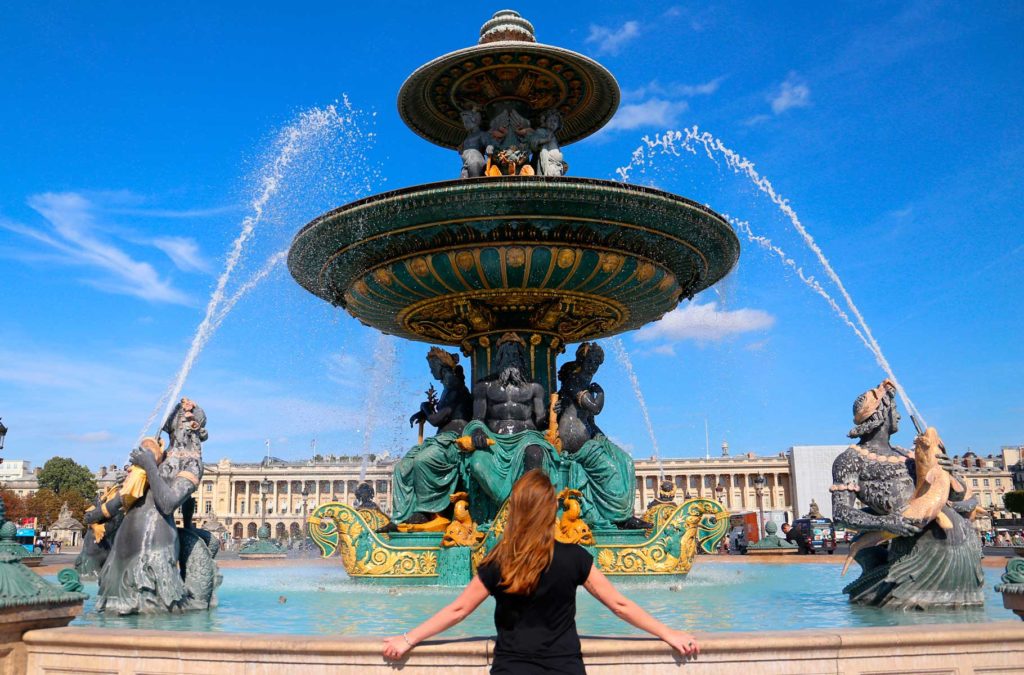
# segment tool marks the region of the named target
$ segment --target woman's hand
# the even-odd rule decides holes
[[[662,639],[674,649],[681,654],[685,656],[696,656],[699,652],[699,647],[695,637],[691,634],[687,632],[678,630],[670,630]]]
[[[401,659],[412,649],[412,645],[406,640],[405,636],[396,636],[384,640],[383,655],[385,659],[397,661]]]

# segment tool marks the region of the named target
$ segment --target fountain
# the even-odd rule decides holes
[[[420,441],[396,471],[394,494],[417,503],[394,505],[406,520],[392,523],[381,513],[336,503],[320,505],[310,518],[310,534],[327,556],[338,553],[352,578],[425,583],[466,583],[477,563],[502,534],[503,502],[513,481],[528,467],[545,467],[562,494],[562,532],[592,547],[599,566],[611,575],[685,575],[699,547],[712,552],[727,526],[724,508],[714,500],[696,499],[639,519],[632,511],[633,461],[601,433],[592,420],[604,404],[603,391],[589,380],[576,390],[574,372],[587,367],[590,379],[600,362],[593,342],[647,325],[725,277],[739,259],[739,241],[726,220],[703,205],[660,190],[617,182],[568,176],[562,148],[597,131],[614,116],[619,100],[618,84],[604,67],[581,54],[536,42],[532,24],[507,9],[483,24],[479,44],[439,57],[416,70],[399,90],[398,105],[402,120],[423,139],[460,152],[462,178],[381,193],[346,205],[315,219],[295,236],[287,260],[292,275],[305,289],[387,335],[456,348],[470,362],[470,385],[444,416],[430,396],[420,411],[442,433]],[[571,343],[581,343],[576,360],[558,369],[556,359]],[[441,358],[432,350],[441,367],[461,372],[457,352]],[[445,530],[459,527],[481,536],[446,536]],[[452,418],[456,407],[473,413]],[[567,432],[574,420],[583,426]]]

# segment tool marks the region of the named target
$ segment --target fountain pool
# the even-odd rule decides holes
[[[1005,621],[1012,618],[993,589],[1002,570],[986,569],[986,601],[983,609],[905,613],[850,605],[840,590],[844,582],[839,575],[841,565],[826,563],[800,563],[784,564],[711,561],[703,557],[676,592],[669,589],[673,582],[617,582],[623,591],[661,620],[680,629],[699,631],[767,631],[903,625]],[[97,583],[85,583],[90,596],[83,613],[70,625],[127,629],[150,629],[211,632],[268,633],[307,635],[387,636],[408,630],[455,597],[459,589],[447,587],[406,587],[392,590],[351,581],[335,564],[223,569],[224,581],[218,592],[219,606],[214,610],[175,615],[115,617],[93,613]],[[581,635],[638,635],[642,634],[618,619],[584,591],[579,592],[577,622]],[[489,598],[470,618],[439,637],[493,636],[493,600]]]

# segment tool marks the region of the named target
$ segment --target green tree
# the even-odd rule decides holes
[[[83,497],[75,490],[71,490],[58,494],[47,488],[42,488],[26,500],[27,515],[38,518],[40,529],[47,529],[58,520],[63,503],[67,503],[72,515],[81,522],[86,508],[91,505],[90,501]]]
[[[1004,505],[1008,511],[1019,514],[1024,514],[1024,490],[1017,490],[1005,493],[1003,497]]]
[[[40,488],[46,488],[57,494],[76,492],[82,497],[92,499],[96,494],[97,486],[92,472],[86,467],[78,464],[73,459],[61,457],[53,457],[45,463],[38,475],[38,481]]]

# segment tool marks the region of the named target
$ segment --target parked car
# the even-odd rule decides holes
[[[815,519],[801,518],[793,521],[792,527],[803,533],[812,547],[817,551],[826,551],[830,554],[834,553],[836,546],[836,537],[833,522],[826,518]]]

